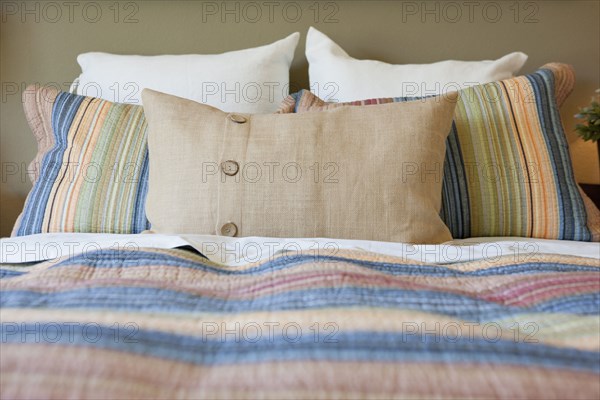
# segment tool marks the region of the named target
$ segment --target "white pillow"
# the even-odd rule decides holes
[[[469,86],[510,78],[521,69],[527,59],[527,55],[521,52],[514,52],[494,61],[458,61],[450,60],[429,64],[415,64],[395,65],[373,60],[361,60],[350,57],[343,49],[324,34],[312,27],[308,31],[306,43],[306,54],[309,64],[310,89],[319,97],[327,101],[336,101],[345,102],[375,98],[398,97],[415,97],[446,93],[462,89]]]
[[[276,111],[280,103],[289,93],[289,70],[299,38],[300,33],[296,32],[281,40],[264,46],[212,55],[164,55],[152,56],[122,55],[94,52],[80,54],[77,59],[83,71],[72,88],[76,94],[98,97],[115,102],[141,104],[141,93],[144,87],[211,105],[227,112],[252,113],[270,113]]]

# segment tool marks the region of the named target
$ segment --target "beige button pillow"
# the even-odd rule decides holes
[[[369,107],[344,107],[318,113],[292,114],[229,114],[210,106],[147,89],[142,95],[148,125],[149,167],[149,188],[146,211],[153,230],[161,233],[216,234],[229,236],[320,237],[420,243],[439,243],[452,239],[449,231],[440,218],[441,190],[446,138],[450,130],[456,99],[454,94],[406,103],[394,103]]]

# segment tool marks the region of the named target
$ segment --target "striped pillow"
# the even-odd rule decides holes
[[[141,106],[114,103],[100,99],[62,92],[50,87],[38,88],[32,85],[23,93],[25,114],[38,142],[38,152],[31,172],[34,185],[26,200],[24,209],[13,230],[13,236],[52,232],[138,233],[150,227],[144,211],[147,190],[148,158],[146,133],[147,123]]]
[[[558,109],[573,88],[575,75],[569,65],[553,63],[546,65],[532,74],[472,87],[460,92],[453,126],[447,142],[441,215],[455,238],[494,236],[513,236],[588,241],[592,239],[588,225],[586,209],[574,178],[567,142]],[[325,103],[306,90],[287,97],[282,104],[278,113],[314,111],[349,105],[364,105],[406,101],[411,99],[403,98],[374,99],[347,103]]]

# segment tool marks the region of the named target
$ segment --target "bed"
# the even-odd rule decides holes
[[[353,59],[326,35],[310,28],[306,48],[311,83],[340,82],[337,100],[305,90],[289,95],[289,71],[299,36],[297,32],[269,45],[216,55],[142,56],[86,53],[77,58],[83,70],[71,92],[36,84],[23,90],[24,113],[37,142],[37,155],[26,170],[33,185],[10,238],[0,239],[0,394],[2,398],[312,399],[465,398],[598,399],[600,388],[600,212],[577,186],[559,109],[575,84],[573,67],[551,62],[528,74],[516,76],[528,57],[517,51],[495,60],[396,65]],[[205,97],[206,82],[211,89],[283,87],[274,98]],[[403,91],[416,81],[455,86],[434,95]],[[114,99],[112,87],[135,89]]]
[[[144,238],[115,235],[55,237],[2,240],[3,254],[11,254],[0,268],[2,337],[1,380],[3,398],[498,398],[595,398],[600,391],[599,301],[600,275],[597,244],[526,240],[513,238],[459,241],[437,246],[413,246],[376,242],[256,238],[227,239],[201,236]],[[14,249],[30,248],[26,259]],[[35,262],[44,255],[52,260]]]

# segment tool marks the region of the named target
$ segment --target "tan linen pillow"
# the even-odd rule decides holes
[[[320,237],[418,243],[439,243],[452,239],[449,231],[440,218],[441,190],[446,138],[450,130],[456,99],[455,93],[408,103],[396,103],[370,107],[345,107],[320,113],[290,114],[230,114],[209,106],[151,90],[144,90],[142,96],[149,127],[149,188],[146,211],[153,230],[162,233],[192,233],[234,236],[299,237]]]

